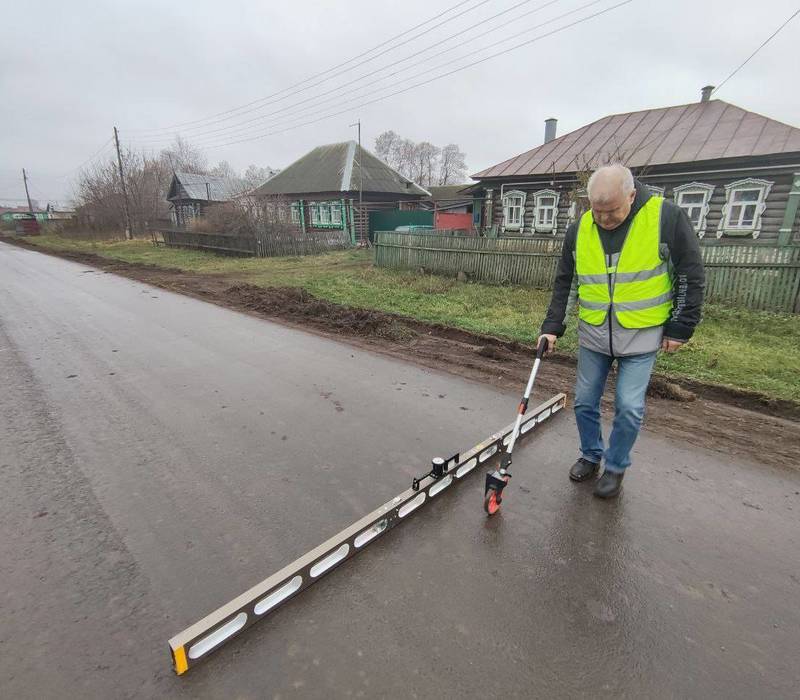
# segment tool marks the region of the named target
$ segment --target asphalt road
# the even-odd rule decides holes
[[[591,486],[569,483],[565,472],[575,457],[575,427],[567,411],[520,447],[502,516],[488,521],[481,508],[482,475],[424,510],[180,679],[170,671],[167,639],[402,490],[435,456],[467,448],[511,420],[517,397],[452,377],[41,254],[0,245],[0,693],[12,698],[463,698],[468,697],[795,698],[800,692],[800,476],[642,435],[621,499],[610,503],[591,498]]]

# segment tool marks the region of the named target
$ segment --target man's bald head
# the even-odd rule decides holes
[[[635,196],[635,187],[632,172],[620,164],[612,164],[597,169],[591,176],[587,185],[587,191],[594,219],[598,225],[605,229],[613,229],[622,224],[630,212]]]

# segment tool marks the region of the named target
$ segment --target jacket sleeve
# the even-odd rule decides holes
[[[577,223],[573,223],[568,227],[563,244],[554,282],[553,292],[546,316],[541,328],[541,333],[553,334],[560,338],[567,328],[565,323],[573,282],[575,267],[574,254],[577,229]]]
[[[700,321],[705,287],[704,268],[698,240],[693,227],[685,211],[669,202],[670,225],[665,226],[665,242],[668,246],[674,277],[674,298],[671,316],[664,326],[664,337],[684,342],[691,338],[695,328]]]

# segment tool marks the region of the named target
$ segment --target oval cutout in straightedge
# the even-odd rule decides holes
[[[254,607],[254,612],[257,616],[263,614],[290,596],[300,588],[302,584],[302,576],[296,575],[286,583],[275,590],[257,603]]]
[[[202,638],[190,647],[188,653],[189,658],[196,659],[200,657],[243,628],[247,620],[247,614],[244,612],[240,612],[228,622],[211,633]]]
[[[426,494],[424,492],[419,494],[413,499],[401,507],[398,511],[398,515],[401,519],[422,505],[426,498]]]
[[[357,549],[360,548],[386,530],[389,521],[385,518],[375,523],[368,529],[360,533],[354,540],[354,545]]]
[[[324,573],[341,561],[347,557],[350,548],[348,543],[344,543],[333,552],[317,562],[310,570],[310,575],[315,578]]]
[[[484,462],[492,456],[499,450],[497,444],[493,444],[481,452],[478,458],[480,462]]]
[[[428,495],[432,497],[447,488],[452,482],[452,476],[447,475],[436,482],[428,491]]]
[[[460,478],[474,469],[477,464],[477,458],[473,457],[462,465],[456,470],[456,477]]]

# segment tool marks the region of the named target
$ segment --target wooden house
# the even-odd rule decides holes
[[[239,180],[210,175],[184,172],[175,172],[168,191],[167,199],[170,203],[170,218],[176,226],[183,227],[194,218],[203,214],[208,207],[218,203],[226,202],[244,193],[247,189],[244,183]]]
[[[800,239],[798,213],[800,201],[800,129],[710,97],[714,87],[706,86],[698,103],[607,116],[562,136],[555,136],[556,120],[546,120],[545,143],[471,176],[480,182],[469,190],[482,201],[481,226],[503,236],[559,236],[586,208],[584,187],[588,174],[598,166],[617,161],[629,166],[640,181],[685,209],[699,237],[708,239],[759,241],[785,244]]]
[[[430,196],[429,192],[403,176],[354,141],[317,146],[252,192],[253,197],[266,202],[278,201],[288,208],[291,221],[305,232],[335,229],[350,231],[352,240],[363,241],[369,237],[371,214],[383,210],[397,210],[406,207],[415,208],[421,199]],[[359,201],[364,203],[359,210]]]

